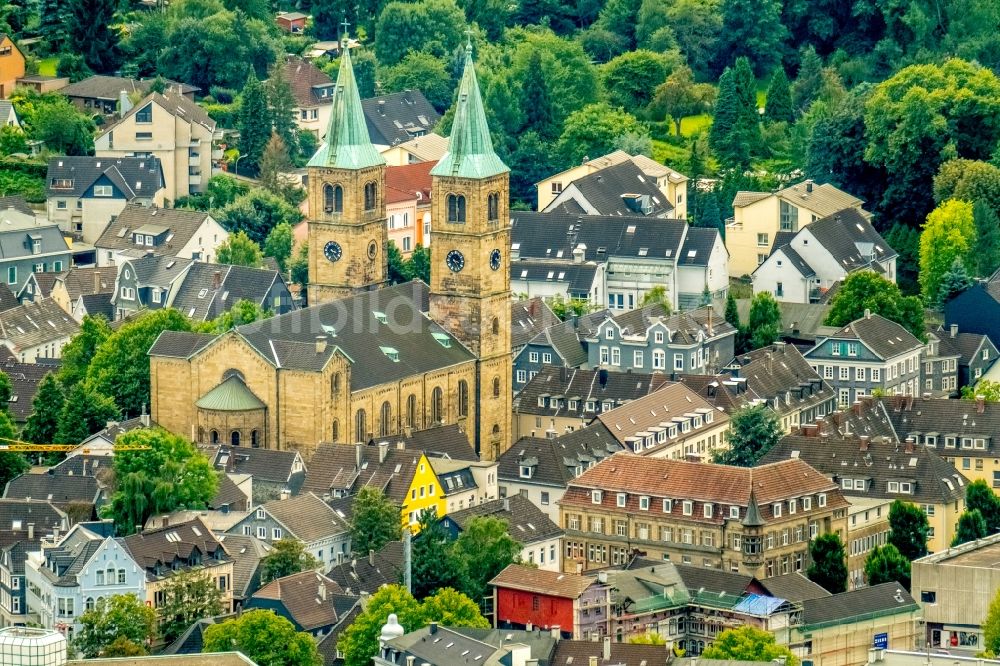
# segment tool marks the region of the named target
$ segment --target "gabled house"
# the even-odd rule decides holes
[[[530,565],[537,565],[539,569],[557,572],[561,571],[561,556],[560,539],[563,534],[562,528],[526,497],[516,494],[505,498],[493,500],[450,513],[440,521],[452,538],[457,538],[474,519],[482,517],[494,518],[505,522],[510,536],[522,545],[520,560]]]
[[[324,567],[340,563],[350,556],[350,524],[324,501],[310,491],[293,497],[273,500],[257,507],[245,518],[226,531],[230,534],[254,537],[272,546],[281,539],[292,539],[302,542],[305,550],[319,561]]]
[[[400,166],[417,163],[428,162],[437,163],[448,150],[448,139],[433,132],[428,133],[383,149],[380,151],[388,166]]]
[[[52,289],[57,279],[62,273],[38,273],[32,272],[28,277],[15,296],[20,304],[28,302],[32,302],[50,297]]]
[[[556,260],[552,261],[544,260],[521,261],[511,264],[510,278],[512,291],[524,297],[540,297],[548,299],[559,299],[597,304],[603,303],[606,298],[605,286],[606,282],[605,265],[594,262],[584,262],[581,255],[578,261],[568,262]]]
[[[0,99],[8,98],[17,84],[17,80],[25,75],[25,57],[10,35],[0,32]]]
[[[717,229],[689,226],[678,262],[678,308],[683,309],[692,309],[707,305],[727,291],[729,276],[728,269],[722,269],[728,264],[728,253],[721,235]]]
[[[668,203],[673,207],[672,217],[679,219],[686,219],[688,177],[643,155],[632,155],[620,149],[606,155],[586,161],[581,164],[549,177],[537,183],[537,210],[542,211],[572,183],[584,177],[608,168],[630,161],[641,170],[645,180],[653,182]]]
[[[299,34],[304,32],[308,16],[300,12],[283,12],[278,14],[276,20],[276,24],[284,31],[294,34]]]
[[[228,311],[240,301],[248,301],[274,314],[284,314],[295,307],[287,286],[279,271],[239,266],[177,261],[170,257],[148,255],[132,260],[122,260],[111,302],[114,307],[116,319],[122,319],[142,309],[174,308],[196,321],[210,321]],[[173,267],[167,268],[171,261],[175,262]]]
[[[719,317],[712,306],[670,314],[668,309],[659,303],[612,315],[599,323],[590,334],[583,338],[587,345],[588,365],[595,368],[606,368],[615,371],[702,373],[711,374],[719,370],[734,355],[736,328]]]
[[[878,389],[886,395],[920,395],[922,385],[922,359],[925,345],[899,324],[865,310],[865,316],[819,339],[814,347],[803,354],[813,369],[837,391],[839,406],[846,407]]]
[[[0,275],[5,276],[7,285],[15,294],[23,286],[32,272],[60,272],[69,268],[73,256],[63,234],[55,224],[44,226],[16,227],[0,230]]]
[[[6,626],[28,624],[27,584],[25,578],[25,563],[30,552],[39,550],[42,539],[56,540],[71,527],[67,515],[49,502],[41,500],[0,499],[0,622]]]
[[[932,333],[939,342],[939,354],[947,352],[950,359],[957,355],[957,375],[956,382],[950,385],[952,392],[960,390],[966,386],[973,386],[985,376],[992,378],[996,373],[994,366],[1000,356],[1000,352],[989,336],[981,333],[974,333],[961,331],[958,324],[952,324],[946,327],[942,326]],[[941,372],[942,377],[955,377],[955,368],[953,364],[948,366],[948,370]],[[930,390],[936,390],[936,384]],[[943,385],[941,390],[948,390]],[[938,381],[937,375],[934,381]]]
[[[116,158],[77,156],[60,156],[49,159],[46,180],[46,209],[49,220],[58,224],[64,232],[79,235],[85,243],[94,244],[112,220],[130,203],[145,207],[163,205],[165,183],[160,161],[155,157],[122,157]]]
[[[861,208],[863,201],[827,183],[821,184],[808,180],[774,192],[759,192],[739,191],[732,202],[734,216],[726,221],[726,244],[730,254],[729,273],[734,276],[750,275],[771,253],[778,234],[782,232],[796,233],[801,229],[816,221],[848,208],[855,208],[863,215],[868,216]]]
[[[923,396],[945,397],[943,398],[957,397],[959,389],[959,361],[961,354],[955,339],[950,337],[939,327],[927,326],[925,332],[927,340],[923,355],[923,383],[921,389]],[[965,334],[980,338],[980,342],[989,338],[973,334]]]
[[[145,600],[146,584],[145,572],[119,540],[106,533],[93,531],[83,524],[78,524],[53,546],[29,553],[25,568],[29,617],[45,628],[62,630],[70,639],[81,629],[80,618],[86,612],[94,609],[99,601],[114,595],[130,594]]]
[[[234,609],[238,611],[242,608],[247,600],[261,587],[262,561],[272,550],[271,546],[254,537],[232,534],[218,534],[220,540],[233,559],[233,593]]]
[[[667,218],[673,210],[673,206],[662,194],[654,181],[647,178],[640,167],[629,159],[618,164],[604,168],[570,182],[542,211],[606,216],[619,215]]]
[[[944,306],[945,326],[957,325],[960,333],[974,333],[988,336],[992,340],[1000,340],[1000,270],[984,281],[980,281],[951,298]]]
[[[94,244],[97,256],[97,265],[101,267],[116,265],[127,259],[136,259],[146,255],[163,256],[213,263],[219,246],[228,240],[229,234],[209,213],[183,209],[166,209],[128,205],[107,227]]]
[[[97,267],[81,267],[75,266],[64,272],[56,275],[49,295],[57,304],[72,315],[77,321],[81,321],[85,315],[102,315],[110,321],[114,315],[111,299],[115,291],[115,280],[117,276],[117,266]]]
[[[321,638],[334,629],[358,602],[358,598],[344,594],[344,590],[336,583],[318,572],[308,571],[273,580],[253,594],[246,602],[245,609],[269,609],[290,621],[297,631],[307,632],[315,639]]]
[[[26,223],[33,221],[35,217],[35,213],[24,197],[19,195],[0,196],[0,216],[6,217],[17,215],[18,222],[22,220]]]
[[[897,254],[874,228],[860,209],[848,208],[813,222],[796,233],[780,232],[775,239],[773,252],[752,273],[754,293],[769,292],[778,300],[800,303],[815,303],[824,300],[827,293],[852,273],[865,270],[873,271],[895,283]]]
[[[561,323],[561,321],[541,296],[511,302],[511,341],[512,351],[515,356],[537,335],[551,326]]]
[[[15,356],[8,354],[6,359],[0,362],[0,371],[4,372],[11,381],[12,392],[8,407],[11,417],[19,427],[23,427],[33,410],[33,400],[39,384],[47,373],[57,371],[59,367],[43,363],[21,363]]]
[[[604,459],[624,449],[603,426],[580,428],[573,432],[557,438],[522,437],[500,458],[498,470],[500,498],[523,497],[530,501],[554,522],[559,525],[559,503],[569,482],[584,471]]]
[[[20,128],[21,124],[12,102],[4,100],[0,100],[0,126],[6,126]]]
[[[419,90],[408,90],[362,100],[361,103],[371,142],[380,151],[431,133],[440,121],[440,115]]]
[[[228,445],[211,445],[201,447],[217,469],[230,475],[245,476],[252,478],[252,501],[255,506],[280,498],[298,494],[305,477],[306,466],[302,456],[298,451],[290,451],[243,447],[232,447]]]
[[[519,391],[539,373],[545,371],[548,366],[555,366],[564,368],[583,369],[590,368],[585,338],[592,335],[598,325],[610,316],[610,311],[603,310],[579,316],[571,315],[564,321],[559,321],[536,332],[520,350],[515,350],[513,368],[515,393]],[[513,326],[518,326],[515,320]]]
[[[155,83],[155,79],[138,80],[129,78],[100,75],[94,75],[61,88],[60,92],[82,111],[99,113],[106,116],[123,115],[131,108],[132,95],[147,96]],[[173,93],[181,95],[193,102],[194,95],[200,88],[164,79],[165,86]]]
[[[79,323],[63,310],[51,299],[42,299],[35,302],[27,302],[23,305],[0,312],[0,344],[22,363],[33,363],[43,358],[55,359],[61,357],[61,349],[80,328]]]
[[[294,113],[296,125],[302,130],[309,131],[319,138],[329,124],[329,120],[333,99],[334,82],[328,75],[309,61],[293,55],[286,55],[283,65],[283,74],[291,89],[295,102]],[[304,22],[304,14],[292,13],[303,17]],[[279,25],[282,19],[280,14],[278,19]]]
[[[386,185],[386,211],[388,230],[388,237],[400,250],[404,256],[408,256],[418,245],[429,248],[432,213],[431,198],[431,181],[430,170],[437,162],[421,162],[402,166],[388,166],[385,173]]]
[[[498,496],[497,471],[497,463],[486,461],[456,460],[450,458],[429,456],[428,461],[436,475],[442,491],[444,504],[448,513],[485,502],[495,500]]]
[[[380,550],[361,554],[331,568],[325,575],[342,587],[346,594],[357,595],[367,594],[371,595],[384,585],[397,585],[403,582],[403,545],[401,541],[392,541],[385,544]]]
[[[160,160],[165,182],[164,198],[172,202],[183,196],[202,192],[210,177],[221,170],[222,150],[218,143],[222,138],[222,131],[201,107],[183,95],[170,91],[163,94],[153,92],[127,111],[117,123],[108,126],[95,138],[95,149],[97,157],[155,157]]]
[[[3,497],[7,499],[34,499],[48,501],[54,506],[65,512],[72,522],[87,521],[97,518],[97,511],[107,499],[107,483],[98,475],[105,471],[95,464],[88,470],[89,463],[95,462],[84,456],[77,456],[52,467],[43,473],[25,473],[9,481],[4,490]],[[75,465],[76,461],[82,463],[82,471],[79,465]]]
[[[565,573],[511,563],[491,581],[497,627],[521,629],[536,626],[551,629],[556,638],[568,638],[588,640],[610,634],[611,587],[595,578],[574,573]]]

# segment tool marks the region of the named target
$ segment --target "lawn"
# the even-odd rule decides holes
[[[39,61],[39,74],[43,76],[57,76],[57,68],[59,60],[58,57],[51,57]]]
[[[709,114],[703,114],[699,115],[682,117],[681,124],[681,135],[685,137],[689,137],[701,131],[708,129],[712,121],[712,116]],[[671,121],[670,133],[675,136],[676,132],[672,122]]]
[[[686,148],[678,146],[659,140],[654,139],[652,142],[652,153],[651,157],[656,161],[662,164],[686,164],[689,158],[688,152]]]

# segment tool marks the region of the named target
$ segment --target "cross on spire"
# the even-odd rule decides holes
[[[348,40],[348,28],[350,24],[347,20],[345,15],[343,20],[340,24],[343,28],[342,44],[346,45]]]
[[[467,50],[471,50],[472,46],[471,39],[473,32],[470,26],[465,31],[467,38],[467,47],[466,45]]]

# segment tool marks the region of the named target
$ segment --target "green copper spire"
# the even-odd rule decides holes
[[[364,116],[350,55],[345,39],[341,50],[342,56],[336,86],[334,92],[330,121],[325,142],[309,161],[308,167],[329,167],[347,169],[358,169],[385,164],[385,160],[371,143]]]
[[[449,140],[449,150],[429,173],[434,176],[453,176],[469,178],[484,178],[510,171],[494,151],[472,58],[472,48],[470,43],[466,48],[466,55],[463,75],[460,85],[452,129]]]

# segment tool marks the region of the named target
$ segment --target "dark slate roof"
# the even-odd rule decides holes
[[[9,482],[4,493],[4,498],[47,500],[58,506],[72,502],[94,504],[101,490],[98,479],[93,476],[74,476],[58,475],[49,473],[35,474],[23,474]]]
[[[252,536],[232,534],[220,534],[219,539],[223,544],[233,561],[233,594],[238,598],[245,598],[255,592],[260,586],[260,562],[271,551],[271,546]]]
[[[122,90],[128,93],[137,92],[147,95],[156,79],[137,80],[129,78],[99,75],[94,75],[59,89],[60,94],[70,97],[111,100],[118,100]],[[182,93],[193,93],[199,91],[198,87],[169,80],[164,80],[168,87],[175,88],[180,85]]]
[[[337,583],[314,571],[306,571],[272,581],[256,592],[247,603],[246,608],[253,608],[257,600],[269,600],[280,601],[288,615],[302,630],[310,631],[331,626],[337,623],[338,615],[332,596],[344,592]]]
[[[734,380],[730,374],[706,375],[684,374],[674,374],[673,378],[685,385],[715,407],[731,415],[748,404],[762,398],[748,388],[745,381]]]
[[[222,475],[219,481],[216,493],[207,505],[209,509],[220,509],[224,507],[228,507],[232,510],[247,510],[249,507],[250,498],[236,485],[228,475]]]
[[[227,473],[248,474],[256,481],[263,481],[291,485],[297,478],[300,485],[305,467],[298,452],[294,451],[244,447],[213,446],[203,448],[216,468]],[[297,488],[291,490],[294,494]]]
[[[76,577],[93,557],[101,546],[104,540],[96,535],[88,535],[86,538],[63,542],[58,546],[43,551],[47,566],[38,567],[38,572],[56,586],[76,587],[77,583]],[[52,570],[49,566],[54,566],[56,570]]]
[[[120,541],[136,562],[146,570],[148,580],[153,578],[153,568],[162,565],[168,565],[178,558],[185,560],[197,549],[205,558],[221,550],[223,560],[231,559],[220,542],[204,522],[197,518],[193,520],[156,529],[148,530],[122,538]]]
[[[968,480],[931,448],[917,445],[910,451],[895,441],[886,441],[881,437],[870,437],[866,444],[858,435],[833,432],[826,436],[788,435],[781,439],[758,463],[763,465],[790,459],[800,459],[840,485],[843,478],[867,480],[867,490],[842,490],[846,496],[893,500],[898,499],[927,504],[940,504],[960,500],[964,495]],[[913,494],[890,493],[887,486],[890,481],[913,483]]]
[[[7,229],[0,231],[0,259],[6,260],[22,258],[30,258],[33,254],[31,247],[27,240],[41,240],[41,253],[43,254],[63,252],[69,255],[69,248],[61,230],[55,224],[43,226],[36,226],[18,229]]]
[[[233,307],[238,300],[247,300],[270,310],[268,297],[274,284],[283,281],[279,271],[228,265],[210,264],[195,262],[191,266],[172,295],[172,306],[190,318],[199,321],[207,321],[216,318]]]
[[[33,296],[38,297],[46,298],[50,296],[53,287],[60,276],[61,278],[62,273],[41,273],[33,272],[28,277],[25,283],[16,295],[19,299],[23,297],[28,284],[32,283],[34,286]]]
[[[519,481],[564,488],[574,478],[578,469],[586,469],[617,452],[624,450],[602,424],[598,423],[555,438],[523,437],[502,454],[498,462],[498,478],[513,482]],[[525,479],[520,476],[521,466],[531,467],[531,479]]]
[[[480,517],[492,517],[505,521],[508,526],[508,531],[512,538],[522,544],[527,545],[560,537],[563,533],[562,529],[533,503],[525,497],[516,494],[511,497],[484,502],[468,508],[448,513],[446,517],[456,524],[463,531],[473,519]]]
[[[535,297],[527,300],[512,302],[511,307],[511,330],[512,348],[517,349],[523,346],[536,335],[546,328],[561,322],[541,297]]]
[[[551,347],[563,361],[562,365],[573,368],[585,365],[588,360],[587,351],[580,340],[581,336],[589,335],[601,321],[610,316],[610,311],[602,310],[579,317],[573,316],[563,322],[557,323],[545,329],[528,342],[532,344]]]
[[[714,228],[689,227],[685,239],[680,256],[679,265],[706,266],[716,243],[720,238],[719,230]]]
[[[962,457],[983,457],[996,458],[1000,449],[1000,402],[983,401],[980,405],[973,401],[916,398],[899,396],[892,396],[878,399],[866,398],[862,403],[859,410],[866,420],[879,430],[876,434],[888,436],[898,441],[910,436],[938,434],[937,449],[945,456],[955,455],[952,449],[945,449],[945,436],[986,438],[986,449],[960,448]],[[850,424],[854,428],[864,427],[855,420]]]
[[[609,659],[605,659],[603,642],[580,640],[560,640],[555,644],[555,649],[549,662],[550,666],[583,666],[593,663],[590,658],[595,658],[598,666],[665,666],[671,659],[670,649],[663,645],[649,645],[625,643],[612,641],[611,643]]]
[[[923,343],[899,324],[876,314],[872,314],[853,321],[827,337],[831,339],[857,339],[874,353],[883,359],[888,359],[903,353],[922,347]]]
[[[61,340],[72,336],[80,330],[80,325],[52,299],[42,299],[34,302],[27,302],[15,308],[0,312],[0,336],[11,343],[16,349],[25,349]]]
[[[2,498],[0,502],[0,547],[4,547],[10,544],[27,538],[28,523],[33,523],[36,537],[40,534],[48,534],[53,528],[68,529],[68,518],[65,513],[53,504],[47,501],[34,499],[30,500]]]
[[[99,315],[110,321],[114,318],[115,307],[111,300],[112,292],[107,293],[80,295],[79,300],[82,305],[84,314],[92,316]]]
[[[577,263],[561,261],[528,260],[510,262],[510,274],[511,280],[523,280],[535,282],[565,283],[567,290],[574,294],[589,294],[593,288],[598,266],[595,262]]]
[[[110,157],[60,156],[49,159],[46,180],[46,197],[62,196],[77,197],[85,196],[93,185],[104,179],[111,182],[129,202],[136,197],[150,198],[166,185],[159,158],[153,157]],[[55,187],[56,180],[71,180],[70,187]]]
[[[617,406],[650,394],[668,383],[668,377],[660,373],[613,372],[598,370],[586,370],[545,366],[522,388],[518,395],[517,413],[557,417],[577,417],[583,419],[592,419],[600,412],[601,402],[612,401]],[[543,396],[562,396],[566,398],[563,405],[557,408],[550,407],[547,400],[544,407],[538,406],[538,399]],[[590,412],[586,411],[587,400],[598,402],[597,410]],[[575,412],[569,412],[569,399],[577,399],[578,403]]]
[[[675,568],[687,590],[702,591],[709,593],[723,593],[737,597],[741,596],[754,580],[752,576],[693,565],[676,564]]]
[[[854,620],[860,621],[868,618],[890,614],[919,612],[920,608],[908,591],[900,584],[890,582],[854,590],[826,597],[804,600],[802,604],[802,625],[806,628],[817,625],[836,624],[844,624]]]
[[[210,215],[206,212],[183,209],[167,209],[129,205],[111,222],[95,243],[95,247],[104,250],[128,250],[137,249],[144,254],[164,255],[173,254],[183,249]],[[166,227],[172,235],[170,241],[153,247],[145,246],[138,248],[133,241],[132,232],[145,225],[152,225]]]
[[[945,350],[959,356],[961,365],[968,365],[978,357],[984,344],[988,347],[992,346],[992,342],[987,335],[958,331],[953,337],[949,328],[941,326],[934,333],[940,339],[941,356]]]
[[[158,356],[178,358],[187,358],[203,349],[216,339],[216,335],[175,331],[164,331],[158,337],[149,351],[150,356]]]
[[[427,286],[418,280],[307,308],[238,327],[236,331],[269,362],[278,366],[319,372],[336,352],[344,353],[352,363],[351,390],[355,391],[468,362],[474,358],[470,351],[426,315]],[[328,343],[324,352],[316,353],[316,337],[328,335]],[[396,360],[390,357],[385,350],[396,350]],[[393,321],[382,322],[381,317],[393,316]]]
[[[34,216],[34,212],[24,197],[20,195],[11,195],[9,196],[0,196],[0,211],[11,209],[28,216]]]
[[[816,221],[804,228],[822,245],[845,270],[849,272],[870,266],[872,260],[860,252],[859,245],[871,245],[877,261],[885,261],[897,255],[896,251],[891,248],[885,240],[873,227],[864,213],[859,208],[846,208]]]
[[[438,426],[388,438],[390,446],[397,446],[401,445],[406,449],[412,451],[422,451],[429,457],[436,457],[467,461],[479,461],[479,456],[470,444],[467,433],[457,424]],[[385,441],[386,437],[370,441],[369,446],[375,446],[380,441]]]
[[[403,569],[403,546],[401,541],[388,542],[381,550],[371,554],[363,554],[359,557],[332,567],[326,576],[337,583],[345,590],[352,594],[373,593],[386,584],[401,584]]]
[[[420,90],[410,90],[372,98],[361,100],[370,138],[373,143],[383,145],[394,145],[433,131],[441,117]]]
[[[610,256],[620,257],[675,260],[680,254],[687,227],[686,221],[664,219],[622,214],[613,216],[581,215],[551,212],[511,211],[512,223],[511,233],[512,249],[522,259],[565,259],[569,262],[573,261],[573,250],[579,246],[585,246],[584,261],[604,262]]]
[[[815,583],[799,572],[794,572],[758,580],[757,583],[773,596],[795,603],[807,600],[827,598],[831,596],[829,592],[819,585]]]
[[[324,666],[333,666],[344,663],[342,654],[337,648],[339,637],[346,628],[352,625],[362,610],[359,597],[350,609],[340,608],[340,620],[333,628],[318,641],[317,646],[318,651],[322,658]],[[349,598],[338,595],[336,600]]]
[[[117,277],[117,267],[113,266],[103,267],[92,267],[73,267],[59,276],[58,281],[62,282],[71,300],[75,301],[78,297],[82,296],[113,293],[115,289],[115,281]]]
[[[729,367],[734,370],[733,375],[745,379],[747,388],[760,398],[767,400],[770,407],[780,414],[797,411],[829,401],[837,394],[812,368],[795,346],[781,343],[772,345],[737,356]]]
[[[2,312],[18,306],[20,303],[10,287],[5,283],[0,284],[0,312]]]
[[[379,488],[394,502],[401,503],[408,490],[420,457],[420,452],[387,448],[384,460],[379,460],[379,448],[358,444],[351,446],[340,444],[320,444],[311,459],[302,490],[324,496],[346,493],[353,494],[362,487],[369,486]],[[361,465],[357,465],[356,458],[360,451]]]
[[[652,304],[616,315],[611,318],[619,327],[624,335],[644,335],[648,328],[657,323],[663,323],[670,332],[669,339],[674,344],[695,344],[699,339],[699,335],[703,334],[709,339],[719,338],[736,334],[736,328],[717,315],[711,306],[705,306],[697,309],[670,313],[663,304]]]
[[[641,168],[632,161],[628,160],[605,168],[572,181],[569,187],[574,187],[599,215],[633,216],[645,214],[629,207],[625,199],[625,195],[635,195],[648,198],[651,209],[648,215],[653,217],[662,216],[674,208],[656,185],[655,181],[644,174]]]
[[[12,384],[12,395],[8,407],[15,422],[21,423],[25,422],[32,411],[32,403],[39,384],[46,374],[56,371],[58,367],[33,363],[20,363],[12,354],[0,364],[0,370],[7,374]]]

